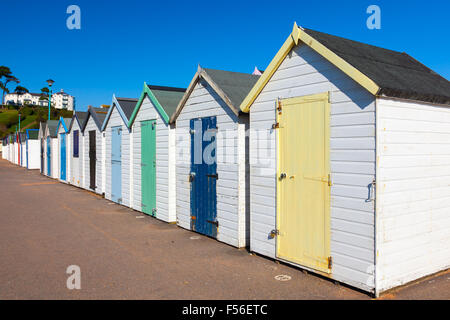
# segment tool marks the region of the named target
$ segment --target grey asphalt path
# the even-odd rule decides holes
[[[0,299],[371,299],[369,295],[311,274],[304,273],[300,270],[229,246],[214,240],[160,221],[106,200],[90,192],[41,176],[38,171],[28,171],[0,159]],[[445,272],[380,297],[386,299],[450,299],[450,274]],[[81,290],[68,290],[66,268],[74,264],[81,268]],[[276,275],[289,275],[291,280],[282,282],[275,280]]]

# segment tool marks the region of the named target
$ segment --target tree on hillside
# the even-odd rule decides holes
[[[2,99],[0,104],[4,106],[5,94],[7,94],[10,92],[7,86],[9,82],[14,82],[19,83],[19,81],[16,77],[12,76],[11,71],[10,73],[9,68],[2,66],[0,66],[0,88],[2,91]]]
[[[7,86],[9,82],[14,82],[19,83],[19,80],[14,76],[13,76],[11,71],[9,67],[4,66],[0,66],[0,89],[2,89],[2,99],[1,103],[4,104],[4,100],[5,92],[9,93]]]
[[[26,88],[22,86],[17,86],[15,90],[16,93],[20,94],[24,94],[29,92],[30,91]]]

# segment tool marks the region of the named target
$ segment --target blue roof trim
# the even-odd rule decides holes
[[[63,126],[63,127],[66,133],[68,133],[68,129],[62,116],[61,115],[57,126],[56,133],[58,133],[60,128],[60,125],[62,122]]]
[[[114,108],[118,108],[117,109],[127,129],[130,131],[130,129],[128,126],[128,120],[123,111],[121,107],[116,98],[115,94],[113,94],[113,96],[111,106],[108,111],[108,113],[103,123],[101,130],[102,132],[106,129],[108,122],[109,124],[109,120]]]
[[[26,135],[28,140],[29,138],[29,132],[32,131],[38,131],[41,129],[26,129]]]

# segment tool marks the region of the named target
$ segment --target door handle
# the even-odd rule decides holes
[[[189,176],[189,182],[193,182],[195,178],[195,173],[190,173]]]
[[[285,179],[287,175],[285,174],[287,173],[281,173],[279,179],[281,180]]]

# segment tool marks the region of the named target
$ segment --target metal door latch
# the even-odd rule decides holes
[[[285,174],[287,173],[281,173],[279,179],[281,180],[285,179],[287,175]]]
[[[216,226],[217,228],[219,225],[218,221],[213,221],[207,220],[207,222],[212,224]]]
[[[195,173],[190,173],[189,176],[189,182],[193,182],[195,178]]]
[[[366,199],[366,202],[371,202],[375,200],[375,195],[376,181],[374,178],[373,180],[368,186],[368,199]]]
[[[270,240],[271,239],[276,238],[274,237],[280,235],[280,233],[278,229],[275,229],[271,230],[271,231],[269,235]]]

